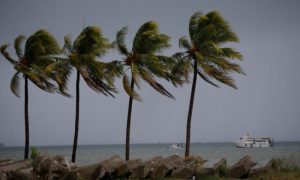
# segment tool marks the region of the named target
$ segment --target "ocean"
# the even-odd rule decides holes
[[[191,155],[196,155],[200,156],[204,159],[209,159],[224,158],[227,160],[227,164],[231,165],[233,164],[246,155],[250,155],[255,162],[262,162],[274,158],[285,158],[300,166],[300,142],[276,142],[272,148],[236,148],[233,143],[195,143],[191,144]],[[76,163],[79,165],[83,165],[95,163],[114,155],[119,155],[124,159],[125,149],[125,145],[78,145]],[[172,144],[133,144],[131,147],[130,159],[141,159],[146,160],[152,157],[159,155],[166,157],[173,154],[184,155],[184,148],[180,149],[172,149],[168,147]],[[22,147],[5,147],[0,149],[0,159],[7,158],[15,160],[19,160],[23,158],[24,148]],[[41,146],[36,148],[40,151],[45,152],[51,155],[61,154],[66,156],[71,159],[72,146]]]

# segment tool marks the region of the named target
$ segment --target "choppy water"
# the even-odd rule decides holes
[[[267,160],[271,158],[287,158],[293,161],[300,166],[300,142],[278,142],[271,148],[236,148],[233,143],[195,143],[191,145],[191,155],[199,155],[205,159],[220,158],[226,158],[229,165],[234,163],[246,155],[251,155],[252,159],[258,162]],[[125,148],[124,145],[86,145],[82,146],[78,146],[76,162],[81,165],[94,163],[117,154],[124,158],[124,152]],[[165,157],[176,153],[183,156],[184,152],[184,149],[170,149],[168,146],[172,144],[137,144],[135,145],[131,145],[131,159],[138,158],[145,160],[155,156],[160,155]],[[0,148],[0,159],[7,158],[18,160],[23,158],[23,147],[6,147],[4,148]],[[67,155],[70,160],[71,154],[72,146],[43,146],[36,148],[40,151],[46,152],[50,154],[62,154]]]

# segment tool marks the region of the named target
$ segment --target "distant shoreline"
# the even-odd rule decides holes
[[[177,142],[163,142],[159,143],[134,143],[130,145],[133,145],[168,145],[176,143],[179,143]],[[121,143],[117,143],[115,144],[80,144],[77,146],[116,146],[125,145]],[[190,144],[234,144],[234,142],[194,142]],[[66,147],[73,146],[70,144],[68,145],[31,145],[31,147]],[[296,143],[300,143],[300,139],[299,141],[275,141],[274,143],[276,147],[276,144],[283,144]],[[7,146],[2,143],[0,143],[0,148],[1,147],[8,148],[22,148],[25,146]],[[4,145],[2,147],[1,144]]]

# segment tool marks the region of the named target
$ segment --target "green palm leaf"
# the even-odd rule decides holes
[[[19,84],[20,78],[19,76],[20,72],[16,72],[13,77],[10,84],[10,88],[14,95],[17,95],[15,96],[20,97],[20,93]]]
[[[23,52],[23,50],[21,46],[23,42],[26,38],[25,36],[21,35],[20,35],[15,39],[14,44],[15,49],[17,56],[21,59],[22,59],[24,55]]]
[[[123,85],[124,89],[129,96],[138,101],[142,101],[142,100],[136,91],[131,89],[128,77],[126,74],[123,76]]]
[[[128,55],[129,52],[128,52],[125,42],[125,37],[127,33],[128,29],[128,27],[125,27],[123,28],[119,31],[117,32],[116,39],[117,46],[120,53],[124,55]]]

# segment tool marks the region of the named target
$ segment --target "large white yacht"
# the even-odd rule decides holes
[[[273,145],[273,139],[269,137],[253,138],[248,134],[246,134],[238,140],[236,141],[235,142],[236,147],[242,148],[246,148],[263,147],[272,147]]]

